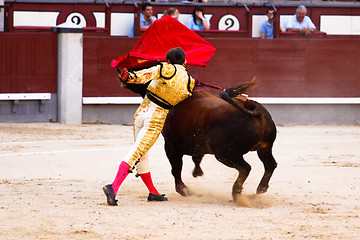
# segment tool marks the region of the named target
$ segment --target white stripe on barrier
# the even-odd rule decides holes
[[[142,102],[142,98],[140,97],[83,97],[83,104],[139,104]]]
[[[360,97],[346,98],[314,98],[306,98],[270,97],[252,97],[248,99],[250,99],[258,102],[264,104],[360,104]],[[142,101],[142,97],[83,97],[83,104],[140,104]]]
[[[0,156],[15,156],[28,155],[45,154],[62,153],[81,152],[85,152],[104,151],[112,151],[124,149],[129,149],[131,146],[127,147],[114,148],[98,149],[82,149],[64,150],[46,151],[33,152],[29,152],[19,153],[21,152],[13,153],[8,153],[0,154]]]
[[[0,100],[47,100],[51,99],[51,94],[49,93],[1,93],[0,96]]]
[[[22,152],[10,153],[6,153],[0,154],[0,157],[11,156],[17,156],[30,155],[45,154],[64,153],[83,152],[89,152],[104,151],[108,151],[125,150],[129,149],[133,146],[128,146],[124,147],[111,148],[95,149],[82,149],[64,150],[45,151],[31,152],[26,152],[20,153]],[[150,150],[154,148],[163,148],[163,146],[153,146]]]
[[[260,103],[265,104],[360,104],[360,97],[358,98],[279,98],[273,98],[269,97],[269,98],[265,97],[261,98],[262,97],[256,97],[252,98],[249,98]]]
[[[120,141],[120,139],[89,139],[83,140],[85,139],[77,139],[65,140],[58,139],[60,140],[51,140],[35,141],[17,142],[0,142],[0,145],[13,145],[32,144],[39,144],[50,143],[54,143],[54,142],[66,144],[66,143],[79,142],[83,143],[86,142],[94,142],[98,143],[106,141],[111,141],[113,142]]]

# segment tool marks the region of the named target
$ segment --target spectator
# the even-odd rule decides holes
[[[204,10],[199,6],[195,6],[194,11],[193,9],[192,17],[188,19],[188,20],[185,25],[190,29],[193,30],[209,30],[210,28],[210,22],[204,16]]]
[[[300,34],[307,35],[311,34],[312,32],[316,30],[316,27],[308,16],[306,16],[307,9],[304,5],[300,5],[297,9],[295,15],[288,20],[286,27],[286,31],[299,32]]]
[[[266,14],[268,18],[269,19],[262,24],[260,32],[261,32],[261,38],[263,39],[267,38],[272,39],[273,37],[274,24],[275,20],[274,15],[274,9],[270,8],[269,7]],[[282,32],[284,31],[284,27],[280,24],[280,31]]]
[[[164,16],[169,15],[174,18],[178,20],[180,13],[177,8],[172,8],[174,7],[170,8],[169,9],[164,11]]]
[[[140,29],[141,31],[145,31],[156,19],[155,15],[154,17],[153,14],[153,10],[150,2],[145,2],[142,6],[142,12],[140,15]]]

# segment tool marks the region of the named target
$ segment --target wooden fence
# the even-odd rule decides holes
[[[204,82],[224,87],[230,87],[256,76],[258,86],[250,93],[256,97],[360,97],[360,41],[355,39],[275,39],[271,40],[251,39],[233,39],[209,38],[208,40],[217,49],[214,56],[209,62],[207,67],[188,67],[191,75]],[[57,35],[53,33],[0,33],[0,93],[57,93]],[[129,52],[139,38],[129,38],[85,35],[84,38],[83,97],[111,97],[134,96],[130,91],[121,89],[117,81],[117,73],[110,65],[111,60]]]
[[[207,67],[188,67],[192,76],[204,82],[224,87],[229,87],[248,80],[255,76],[258,83],[257,87],[251,92],[252,96],[261,97],[360,97],[360,40],[326,39],[275,39],[271,40],[251,39],[232,39],[211,38],[207,39],[217,49],[214,56],[209,62]],[[117,73],[110,65],[111,60],[129,52],[139,38],[123,38],[84,36],[84,97],[95,97],[134,96],[131,92],[120,88],[117,82]]]

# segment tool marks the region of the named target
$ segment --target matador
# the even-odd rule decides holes
[[[135,142],[131,149],[123,158],[113,183],[102,187],[107,198],[108,205],[117,205],[116,195],[122,183],[135,166],[137,167],[137,172],[149,190],[148,201],[168,201],[164,194],[160,194],[154,186],[149,169],[147,152],[154,144],[158,138],[163,128],[169,109],[192,95],[195,84],[195,81],[188,73],[185,66],[185,52],[180,48],[173,48],[168,51],[166,55],[167,62],[162,62],[152,67],[136,71],[129,71],[125,67],[119,75],[122,81],[126,83],[143,84],[150,82],[148,86],[146,95],[134,115],[133,127]]]

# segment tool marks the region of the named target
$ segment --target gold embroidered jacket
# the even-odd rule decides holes
[[[173,64],[166,63],[164,62],[150,68],[139,70],[140,71],[129,72],[129,79],[126,83],[143,84],[151,81],[147,89],[148,90],[147,97],[152,101],[158,105],[162,107],[167,109],[175,105],[184,100],[188,97],[192,95],[195,84],[195,80],[189,75],[186,69],[183,65]]]

